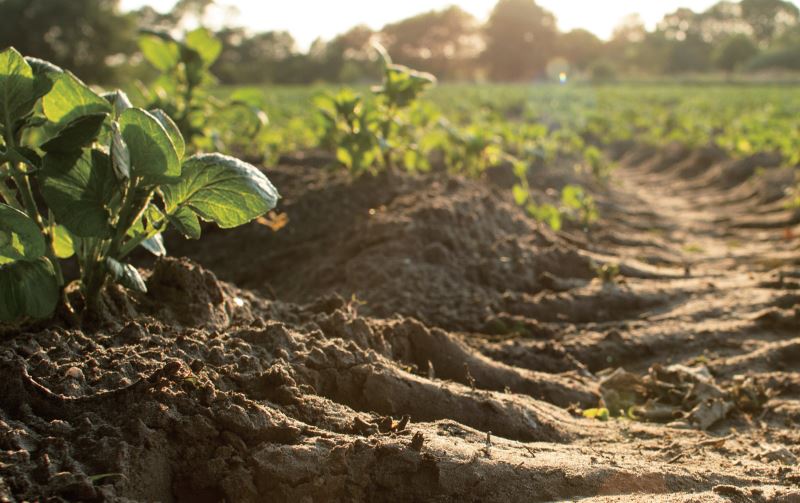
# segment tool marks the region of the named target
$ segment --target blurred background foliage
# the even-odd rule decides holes
[[[722,1],[699,13],[685,7],[667,15],[650,31],[635,14],[622,21],[609,41],[601,40],[587,30],[558,31],[555,16],[531,0],[499,0],[485,24],[457,6],[427,12],[389,24],[377,31],[358,25],[329,40],[317,39],[307,51],[301,51],[290,33],[282,31],[256,32],[230,25],[215,33],[224,47],[212,70],[222,84],[358,83],[379,80],[381,71],[370,48],[375,40],[383,44],[396,62],[435,74],[442,81],[522,81],[553,78],[564,71],[587,80],[643,79],[686,74],[751,75],[757,72],[790,72],[800,70],[800,12],[794,3],[783,0],[760,0]],[[91,83],[116,84],[154,77],[137,52],[137,33],[142,28],[167,30],[175,34],[190,26],[202,25],[214,0],[178,0],[169,12],[161,13],[149,7],[123,13],[117,0],[0,0],[0,46],[14,46],[22,53],[46,59],[75,72]]]

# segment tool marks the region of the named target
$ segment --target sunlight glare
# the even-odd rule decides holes
[[[214,27],[227,23],[239,24],[256,31],[287,30],[294,36],[301,50],[306,50],[317,37],[328,40],[358,24],[365,24],[374,29],[379,29],[386,24],[435,9],[442,9],[454,4],[474,15],[480,21],[486,20],[497,0],[407,0],[403,2],[377,2],[369,0],[342,0],[335,2],[316,0],[295,0],[291,2],[277,2],[273,0],[216,0],[219,5],[208,23]],[[632,13],[638,13],[650,29],[666,14],[682,6],[688,6],[696,11],[710,7],[716,0],[660,0],[656,2],[635,2],[627,0],[607,0],[603,2],[590,2],[586,0],[540,0],[536,3],[555,14],[562,32],[578,28],[586,29],[605,39],[609,39],[621,19]],[[168,11],[176,0],[121,0],[122,9],[133,9],[150,4],[159,11]],[[239,14],[230,20],[230,6]]]

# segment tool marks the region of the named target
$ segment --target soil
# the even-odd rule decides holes
[[[290,220],[281,230],[257,223],[226,232],[206,227],[201,242],[167,241],[173,255],[189,257],[142,263],[150,293],[134,296],[112,288],[106,297],[107,313],[93,328],[72,326],[67,319],[6,332],[0,344],[0,501],[566,501],[800,501],[800,256],[797,237],[800,214],[785,208],[783,191],[793,174],[768,155],[733,161],[710,149],[623,147],[615,149],[620,166],[605,184],[547,169],[532,173],[531,186],[546,188],[576,181],[592,188],[603,219],[589,230],[571,222],[558,234],[530,219],[510,200],[508,171],[497,167],[479,181],[438,173],[413,176],[393,173],[355,179],[295,158],[267,172],[284,196],[280,209]]]

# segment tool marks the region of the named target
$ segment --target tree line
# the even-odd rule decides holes
[[[223,44],[222,54],[212,69],[223,84],[340,82],[349,83],[376,79],[378,70],[372,45],[376,41],[383,44],[396,62],[433,73],[443,80],[478,80],[515,81],[550,78],[563,72],[597,79],[649,75],[718,72],[753,71],[769,69],[800,70],[800,11],[794,3],[784,0],[724,0],[699,13],[685,7],[668,14],[650,31],[635,14],[623,19],[608,42],[583,29],[559,32],[555,16],[531,0],[498,0],[488,20],[482,23],[457,6],[427,12],[374,29],[358,25],[330,40],[317,39],[307,51],[301,51],[291,34],[282,30],[256,33],[241,27],[226,27],[216,33]],[[21,52],[46,59],[76,72],[94,83],[118,83],[148,76],[137,52],[137,33],[142,28],[177,31],[191,23],[201,23],[214,0],[178,0],[170,12],[162,14],[149,7],[130,12],[120,12],[119,0],[0,0],[0,46],[16,46]]]

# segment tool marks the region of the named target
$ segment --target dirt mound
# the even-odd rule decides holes
[[[314,168],[293,166],[270,172],[287,196],[281,209],[290,218],[290,226],[276,233],[256,224],[235,231],[206,237],[202,247],[175,241],[170,247],[201,262],[225,279],[245,287],[270,291],[282,299],[303,302],[334,292],[364,302],[362,311],[382,318],[397,313],[448,329],[480,330],[494,315],[519,308],[522,295],[531,296],[550,289],[548,278],[590,280],[594,274],[589,260],[543,226],[536,224],[512,203],[507,190],[494,189],[486,183],[434,174],[420,176],[382,174],[376,177],[365,176],[353,181],[346,176]],[[228,250],[239,245],[241,253],[230,254]]]
[[[157,308],[153,315],[161,320],[172,320],[183,325],[212,328],[223,328],[229,325],[235,306],[231,295],[226,296],[224,290],[213,273],[185,259],[164,258],[157,261],[153,270],[147,281],[148,297],[151,301],[151,306]]]

